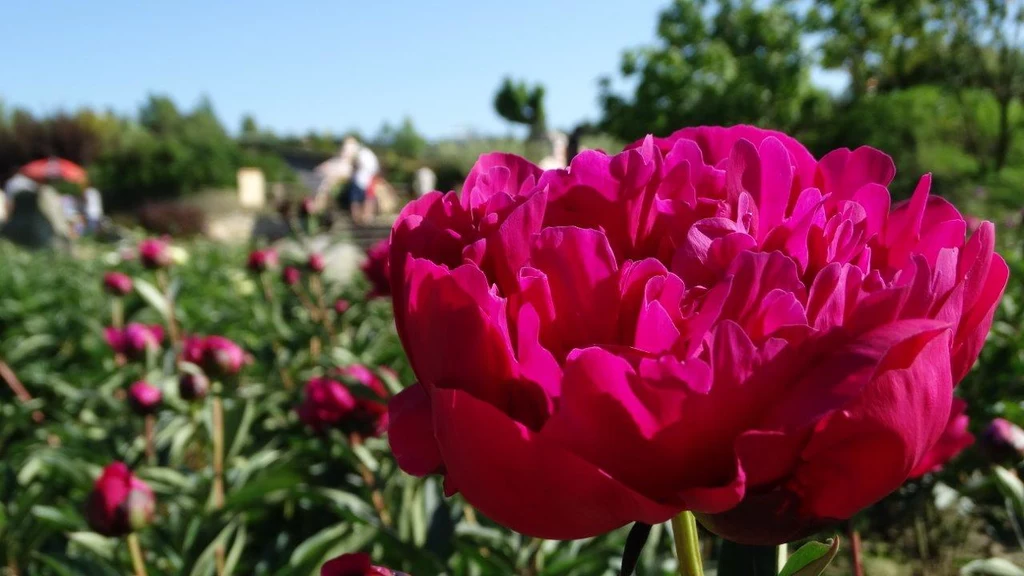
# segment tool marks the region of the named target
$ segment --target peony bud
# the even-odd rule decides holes
[[[318,274],[322,272],[325,268],[325,261],[323,255],[318,253],[314,253],[309,256],[307,263],[307,267],[310,271]]]
[[[247,262],[247,267],[251,272],[260,273],[264,272],[268,270],[276,269],[278,262],[278,257],[277,252],[273,249],[268,248],[263,250],[254,250],[249,254]]]
[[[370,297],[385,297],[391,295],[390,240],[386,239],[377,243],[367,251],[367,258],[361,269],[370,282],[372,287]]]
[[[124,463],[116,462],[106,467],[95,484],[87,502],[86,519],[92,530],[105,536],[120,537],[145,527],[151,522],[155,507],[155,500],[151,489],[142,481],[133,475]]]
[[[128,392],[128,402],[133,411],[137,414],[142,415],[149,415],[155,413],[159,407],[162,401],[162,393],[161,389],[145,381],[138,381],[131,385]]]
[[[144,358],[148,352],[158,350],[164,336],[163,330],[160,326],[135,323],[130,323],[123,329],[119,329],[110,327],[105,329],[105,338],[108,344],[117,353],[124,354],[130,358],[138,360]]]
[[[293,266],[288,266],[283,269],[282,274],[282,280],[286,285],[291,286],[295,285],[301,280],[301,273],[299,269]]]
[[[205,398],[209,391],[209,380],[204,374],[185,373],[180,376],[178,384],[179,397],[184,400],[189,401],[195,401]]]
[[[337,315],[342,315],[350,309],[350,304],[347,300],[343,299],[338,299],[334,304],[334,309]]]
[[[104,275],[103,284],[104,288],[108,294],[120,297],[125,296],[131,292],[133,288],[133,281],[128,275],[117,272],[108,272]]]
[[[982,451],[987,457],[995,463],[1018,463],[1024,456],[1024,430],[1004,418],[995,418],[982,435],[979,444]]]
[[[168,243],[163,240],[154,238],[150,238],[143,241],[139,244],[138,249],[140,259],[145,267],[149,269],[156,269],[169,267],[173,262],[172,255]]]

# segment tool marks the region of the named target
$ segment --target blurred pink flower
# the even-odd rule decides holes
[[[994,227],[986,221],[967,239],[967,223],[952,204],[929,193],[931,177],[923,176],[909,201],[892,204],[888,189],[896,170],[891,158],[874,148],[840,149],[816,159],[797,141],[781,133],[740,126],[684,129],[665,139],[646,138],[614,156],[584,150],[563,170],[544,170],[507,153],[481,156],[458,195],[431,193],[406,205],[393,227],[389,260],[396,326],[418,381],[391,400],[389,440],[400,467],[412,474],[444,473],[445,485],[495,521],[527,535],[564,540],[594,536],[636,520],[655,525],[689,509],[712,531],[735,542],[764,545],[790,541],[873,504],[903,484],[941,439],[949,421],[953,389],[976,360],[1008,277],[1007,265],[994,251]]]
[[[144,266],[150,269],[156,269],[169,267],[172,263],[172,256],[167,242],[161,239],[155,238],[149,238],[141,242],[138,247],[139,256]]]
[[[279,261],[277,251],[271,248],[255,250],[249,254],[247,262],[247,268],[253,272],[260,273],[277,268]]]
[[[318,253],[314,253],[309,255],[307,263],[307,267],[311,272],[319,274],[324,271],[326,264],[323,255]]]
[[[89,497],[86,509],[86,519],[91,529],[99,534],[110,537],[120,537],[142,528],[151,522],[155,508],[155,499],[151,490],[143,481],[134,476],[124,463],[116,462],[107,466],[100,477],[95,483]]]
[[[234,375],[240,372],[247,360],[244,350],[240,346],[229,339],[221,336],[193,336],[184,338],[182,349],[182,359],[199,366],[208,374],[221,377]]]
[[[317,377],[310,380],[306,383],[304,400],[297,410],[299,418],[302,422],[317,432],[323,432],[337,425],[352,412],[356,405],[356,400],[343,383],[324,377]]]
[[[385,239],[373,245],[367,252],[367,258],[362,266],[362,270],[371,284],[371,290],[370,297],[382,297],[391,295],[390,276],[390,241]]]
[[[107,293],[116,296],[124,296],[132,292],[133,286],[133,282],[130,276],[119,272],[108,272],[104,275],[103,282],[103,286]]]
[[[184,373],[179,378],[178,385],[179,397],[184,400],[189,401],[201,400],[208,394],[210,386],[208,378],[202,374]]]
[[[299,269],[293,266],[288,266],[283,269],[282,274],[282,280],[286,285],[291,286],[298,284],[301,278],[301,273]]]
[[[130,406],[134,412],[140,415],[147,415],[155,413],[159,407],[162,401],[162,392],[159,388],[145,381],[139,381],[134,383],[129,387],[128,396],[128,401]]]
[[[337,299],[334,304],[334,309],[337,315],[342,315],[350,309],[350,304],[348,300],[342,299]]]
[[[360,386],[365,389],[355,395],[355,405],[351,413],[342,423],[342,429],[349,433],[355,433],[362,437],[378,436],[383,434],[387,429],[388,421],[387,404],[388,392],[380,378],[366,366],[358,364],[354,364],[340,368],[336,371],[338,375],[355,386]]]
[[[156,325],[146,325],[138,323],[129,323],[123,330],[111,327],[105,328],[105,338],[108,344],[115,352],[123,354],[132,359],[143,359],[149,350],[158,350],[164,337],[163,327]]]
[[[1015,465],[1024,459],[1024,430],[1006,419],[996,418],[990,424],[983,434],[980,443],[982,451],[989,459],[996,463],[1009,463]]]

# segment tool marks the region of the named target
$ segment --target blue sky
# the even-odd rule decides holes
[[[494,92],[504,75],[542,82],[547,88],[548,117],[553,127],[570,127],[579,120],[598,117],[597,77],[616,72],[623,49],[653,41],[657,14],[668,0],[559,0],[311,1],[199,1],[153,2],[133,0],[34,0],[8,2],[0,19],[4,55],[0,60],[0,97],[9,105],[25,106],[39,113],[88,106],[133,112],[148,93],[165,93],[188,107],[207,94],[224,122],[234,131],[245,113],[252,113],[262,125],[281,132],[298,133],[312,129],[340,132],[353,127],[372,135],[383,122],[410,116],[421,131],[434,138],[473,131],[502,134],[509,129],[491,107]]]

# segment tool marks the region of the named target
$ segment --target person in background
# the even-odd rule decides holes
[[[353,175],[348,185],[347,193],[353,221],[357,224],[363,224],[369,220],[371,213],[367,200],[367,195],[379,170],[379,162],[373,151],[357,142],[358,148],[355,159]]]
[[[98,230],[101,224],[104,215],[103,208],[102,197],[99,191],[93,186],[88,186],[83,192],[83,213],[85,220],[85,233],[92,233]]]

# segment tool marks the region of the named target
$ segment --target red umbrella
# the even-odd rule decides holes
[[[55,157],[40,159],[24,165],[18,172],[37,181],[60,179],[81,184],[86,183],[86,172],[82,167],[68,160]]]

